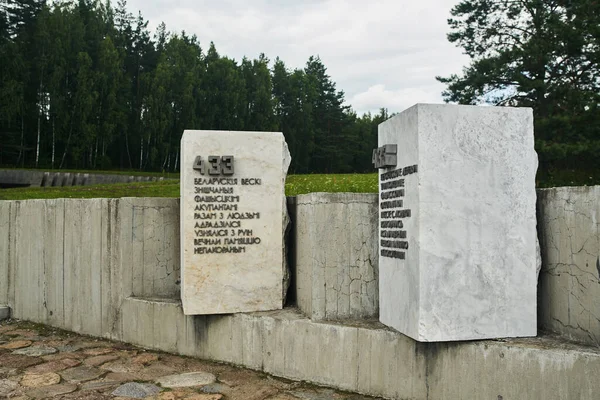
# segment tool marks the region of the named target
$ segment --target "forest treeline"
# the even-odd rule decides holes
[[[377,142],[377,125],[389,117],[385,108],[376,115],[359,116],[345,103],[344,94],[329,77],[325,65],[318,57],[310,57],[303,69],[290,69],[278,58],[271,62],[263,53],[256,59],[243,58],[240,62],[219,54],[214,44],[202,45],[194,35],[169,32],[163,22],[154,33],[149,31],[147,22],[139,12],[136,17],[130,13],[124,0],[113,6],[110,1],[82,0],[77,1],[9,0],[0,3],[0,166],[63,169],[136,169],[146,171],[178,171],[180,137],[185,129],[280,131],[284,133],[292,156],[291,173],[329,172],[372,172],[371,153]]]

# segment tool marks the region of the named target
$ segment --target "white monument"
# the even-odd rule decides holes
[[[532,110],[528,108],[488,107],[418,104],[379,125],[378,148],[374,153],[374,162],[380,172],[379,267],[380,321],[419,341],[451,341],[490,338],[536,336],[536,257],[537,253],[535,177],[538,163],[534,147]]]
[[[183,312],[188,315],[232,313],[282,309],[287,278],[284,249],[284,234],[288,221],[284,189],[287,170],[291,159],[282,133],[265,132],[196,131],[185,130],[181,142],[181,277]]]

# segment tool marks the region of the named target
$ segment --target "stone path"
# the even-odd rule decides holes
[[[0,399],[84,399],[97,400],[104,399],[201,400],[321,400],[333,399],[350,400],[365,400],[373,398],[273,377],[259,372],[192,358],[145,350],[131,345],[86,337],[44,326],[12,320],[0,322]]]

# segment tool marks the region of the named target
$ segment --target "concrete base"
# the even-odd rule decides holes
[[[5,305],[0,305],[0,321],[6,319],[10,318],[10,307]]]
[[[311,321],[296,309],[244,314],[212,316],[184,316],[179,301],[166,302],[127,297],[123,304],[122,340],[149,348],[236,364],[295,380],[304,380],[355,392],[394,399],[596,399],[600,389],[600,381],[592,377],[600,373],[600,350],[567,344],[550,337],[496,341],[441,343],[419,343],[376,322],[370,323],[361,322],[342,324]]]

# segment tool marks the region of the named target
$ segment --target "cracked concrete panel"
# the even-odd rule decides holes
[[[337,194],[323,193],[314,193],[297,196],[296,235],[296,271],[297,299],[299,308],[312,319],[319,320],[374,318],[378,317],[377,216],[377,195],[341,193]]]
[[[44,322],[54,325],[61,325],[64,319],[63,308],[64,303],[63,268],[64,249],[61,243],[64,237],[65,223],[64,225],[65,207],[65,199],[45,200],[45,215],[43,231],[44,261],[45,267],[44,272],[45,290],[44,294],[45,310],[45,317]]]
[[[356,391],[363,393],[397,399],[398,398],[417,399],[425,397],[428,375],[425,366],[426,357],[423,351],[419,351],[424,346],[406,336],[387,329],[381,329],[381,325],[376,325],[369,329],[358,329],[357,361],[358,365]]]
[[[559,333],[571,339],[595,345],[600,345],[600,267],[600,186],[544,189],[538,192],[539,226],[543,265],[539,280],[539,316],[541,327]]]
[[[10,225],[10,210],[12,202],[8,201],[0,201],[0,305],[8,305],[9,277],[9,250],[10,236],[12,232]]]
[[[15,227],[13,231],[15,236],[14,257],[14,271],[15,293],[13,314],[17,319],[26,316],[30,320],[36,322],[44,322],[43,306],[45,285],[43,280],[44,266],[44,244],[43,229],[45,218],[45,201],[41,200],[15,201],[12,210],[15,214]]]
[[[136,297],[180,299],[179,216],[179,199],[145,198],[122,198],[119,207],[120,222],[123,228],[123,239],[121,255],[124,269],[127,273],[126,291]]]
[[[102,292],[107,289],[106,282],[102,282],[103,254],[106,249],[102,247],[103,239],[103,232],[106,228],[106,221],[103,217],[103,212],[107,201],[103,199],[65,199],[64,230],[64,311],[64,323],[67,328],[77,332],[98,335],[102,335]]]
[[[102,212],[102,219],[101,242],[102,249],[101,258],[101,270],[102,290],[101,297],[102,319],[101,324],[102,336],[107,338],[116,339],[119,333],[119,324],[122,276],[119,266],[119,237],[120,222],[118,210],[120,199],[103,199]]]

